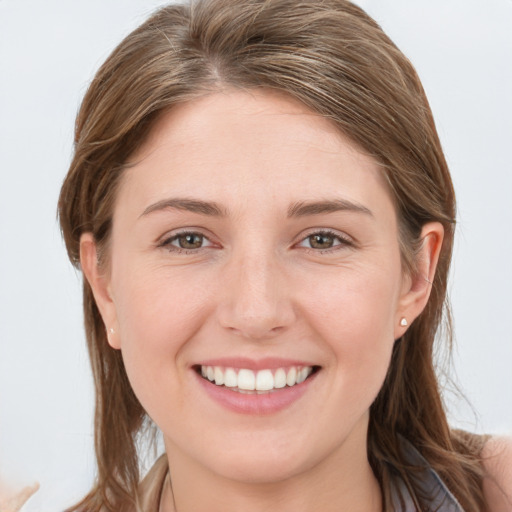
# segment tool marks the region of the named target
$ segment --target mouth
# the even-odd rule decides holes
[[[262,369],[256,371],[252,369],[204,365],[196,365],[193,369],[201,378],[218,387],[234,392],[244,394],[258,394],[256,395],[268,394],[296,387],[309,379],[319,371],[320,367],[315,365],[309,366],[294,365],[285,367]]]

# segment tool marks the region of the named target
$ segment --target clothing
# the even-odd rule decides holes
[[[459,503],[428,463],[410,443],[402,441],[405,460],[408,464],[423,468],[418,474],[418,482],[422,495],[430,497],[428,507],[421,512],[464,512]],[[142,511],[147,512],[158,512],[162,492],[165,486],[170,485],[170,479],[167,459],[164,453],[156,462],[144,479],[141,485],[142,502]],[[417,512],[413,499],[402,479],[396,474],[391,491],[395,512]]]
[[[404,458],[406,463],[422,469],[417,476],[416,481],[421,495],[429,497],[427,508],[423,512],[465,512],[457,500],[442,481],[439,476],[415,448],[408,442],[403,439],[401,441]],[[414,501],[403,480],[397,475],[393,483],[394,484],[391,490],[392,499],[396,512],[417,512]]]

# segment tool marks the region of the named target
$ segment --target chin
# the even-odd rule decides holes
[[[306,473],[329,458],[335,448],[332,443],[314,442],[314,436],[294,436],[292,432],[287,432],[287,435],[279,435],[275,430],[270,436],[268,431],[263,430],[237,440],[235,435],[231,437],[232,443],[226,443],[210,444],[221,448],[207,452],[203,451],[200,459],[195,459],[201,464],[207,467],[214,473],[224,478],[242,483],[267,485],[285,481]]]
[[[279,458],[260,456],[253,456],[247,455],[236,459],[217,463],[211,468],[214,472],[227,479],[243,483],[250,484],[269,485],[288,480],[300,474],[308,469],[310,465],[314,467],[314,463],[308,465],[305,461],[301,463],[296,458],[292,461]]]

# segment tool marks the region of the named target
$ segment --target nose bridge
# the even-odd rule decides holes
[[[220,321],[223,326],[238,334],[251,338],[257,339],[272,336],[281,331],[293,321],[293,310],[281,265],[274,252],[270,248],[262,251],[260,247],[258,251],[244,250],[238,251],[233,257],[226,269],[229,276],[226,280],[226,287],[223,294],[224,298],[220,306]]]

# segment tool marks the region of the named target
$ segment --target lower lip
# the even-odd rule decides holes
[[[319,372],[314,373],[303,382],[294,386],[277,389],[271,392],[263,393],[242,393],[223,386],[219,386],[201,377],[195,370],[194,373],[200,384],[209,396],[215,401],[224,407],[232,411],[243,414],[262,415],[270,414],[278,412],[288,407],[298,400],[307,390]]]

